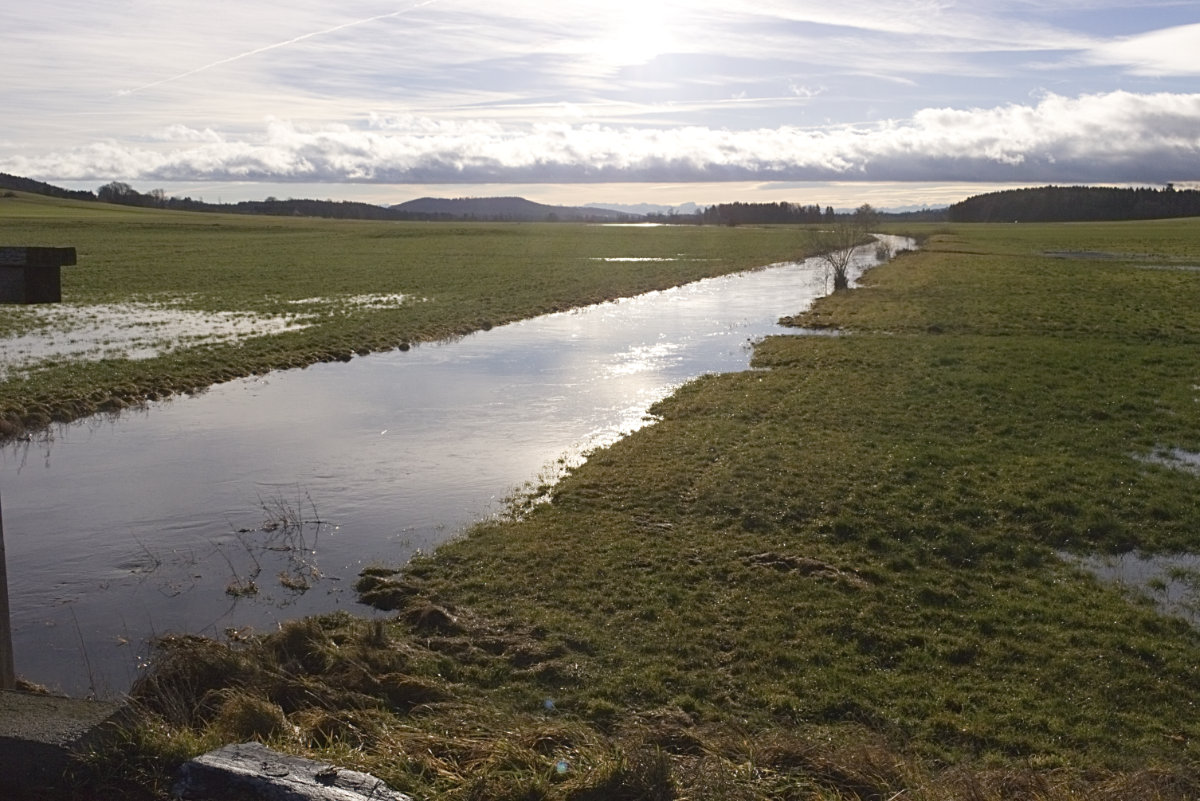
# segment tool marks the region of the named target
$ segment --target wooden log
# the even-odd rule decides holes
[[[254,742],[224,746],[187,762],[180,768],[180,777],[173,790],[177,798],[188,800],[227,798],[250,799],[257,801],[382,801],[411,801],[410,797],[393,790],[380,780],[366,773],[341,769],[328,764],[280,753]]]

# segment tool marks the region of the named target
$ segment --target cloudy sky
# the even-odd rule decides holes
[[[110,181],[224,202],[272,195],[398,202],[420,196],[521,195],[546,202],[778,200],[887,206],[948,202],[1000,185],[1188,183],[1200,179],[1200,9],[1194,0],[978,0],[719,0],[426,0],[415,2],[300,0],[43,0],[0,7],[5,42],[0,80],[0,171],[91,190]]]

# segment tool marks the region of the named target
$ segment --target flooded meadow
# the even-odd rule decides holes
[[[786,330],[775,323],[825,292],[826,278],[820,261],[809,259],[509,324],[459,339],[219,384],[207,391],[54,428],[48,435],[10,444],[0,452],[4,519],[17,671],[24,678],[70,694],[108,696],[126,691],[144,663],[149,639],[175,631],[235,639],[302,615],[346,608],[369,615],[356,601],[353,584],[361,568],[374,563],[402,563],[418,552],[431,550],[478,520],[504,512],[512,499],[533,496],[589,453],[650,422],[649,407],[697,375],[747,369],[754,341]],[[857,263],[860,271],[874,262],[874,248],[866,248]]]

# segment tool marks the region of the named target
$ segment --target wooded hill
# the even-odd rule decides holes
[[[364,202],[269,197],[260,201],[243,201],[231,204],[211,203],[189,197],[167,196],[161,189],[143,193],[122,182],[109,182],[94,192],[83,190],[69,190],[36,180],[0,172],[0,190],[12,190],[63,198],[169,210],[344,219],[427,221],[557,221],[612,222],[642,219],[640,215],[600,208],[547,205],[516,197],[439,199],[423,198],[388,207]]]
[[[947,219],[952,222],[1050,222],[1138,220],[1200,216],[1200,191],[1175,189],[1170,183],[1164,188],[1063,187],[1051,186],[1001,191],[974,196],[947,208]]]
[[[22,177],[0,172],[0,189],[15,191],[20,191],[54,197],[79,200],[96,200],[94,193],[84,190],[70,190],[32,179]]]

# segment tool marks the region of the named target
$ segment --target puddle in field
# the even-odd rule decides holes
[[[317,305],[328,306],[335,305],[357,310],[372,309],[391,309],[413,300],[410,296],[398,293],[390,294],[366,294],[353,296],[334,298],[314,297],[289,301],[294,305]]]
[[[366,310],[389,309],[417,301],[409,295],[394,293],[325,298],[317,297],[289,301],[300,309],[292,315],[267,315],[250,312],[212,312],[182,308],[170,301],[87,305],[66,303],[0,307],[6,325],[24,333],[0,340],[0,379],[16,375],[38,365],[63,359],[144,359],[199,344],[224,343],[300,330],[311,325],[314,315],[332,309]]]
[[[664,291],[501,326],[456,340],[220,384],[202,393],[61,427],[48,439],[0,447],[0,475],[17,673],[70,694],[119,695],[138,674],[147,639],[174,631],[221,637],[271,629],[283,620],[345,608],[372,615],[356,601],[353,585],[362,568],[374,562],[402,563],[418,552],[431,550],[471,524],[503,510],[514,492],[552,482],[589,453],[647,424],[649,407],[701,373],[747,370],[753,343],[765,335],[795,333],[776,324],[780,317],[796,314],[827,290],[822,263],[811,260],[693,283]],[[853,275],[876,262],[875,247],[862,248]]]
[[[1044,256],[1055,258],[1073,260],[1106,261],[1121,261],[1130,262],[1129,266],[1138,269],[1193,272],[1200,271],[1200,266],[1189,264],[1154,263],[1164,257],[1146,253],[1123,253],[1083,250],[1062,250],[1060,251],[1043,251]]]
[[[1081,557],[1064,555],[1067,560],[1079,565],[1101,580],[1114,583],[1148,598],[1165,614],[1181,617],[1193,626],[1200,627],[1200,554],[1186,553],[1152,555],[1128,553],[1122,555]]]
[[[1158,450],[1148,455],[1134,457],[1141,461],[1183,471],[1200,474],[1200,453],[1177,448]]]
[[[1101,580],[1114,583],[1153,601],[1162,613],[1182,617],[1194,626],[1200,627],[1200,553],[1146,554],[1132,552],[1118,555],[1081,557],[1065,553],[1059,554],[1063,559],[1079,565]],[[1136,454],[1132,457],[1139,461],[1193,474],[1200,475],[1200,453],[1179,448],[1160,448],[1147,455]]]
[[[590,260],[608,262],[663,262],[678,261],[679,257],[592,257]]]
[[[1091,260],[1104,260],[1137,259],[1145,258],[1145,255],[1116,253],[1112,252],[1085,250],[1059,250],[1055,251],[1044,251],[1043,255],[1055,258]]]
[[[42,363],[65,359],[143,359],[202,343],[230,342],[302,329],[309,324],[306,315],[271,316],[245,312],[209,312],[175,308],[165,304],[138,303],[83,305],[66,303],[7,307],[3,309],[7,324],[17,326],[26,333],[0,340],[0,378],[9,377]]]

